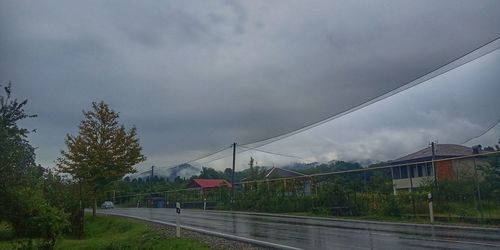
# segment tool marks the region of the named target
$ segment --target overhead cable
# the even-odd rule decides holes
[[[359,105],[323,119],[306,125],[294,130],[285,132],[278,135],[273,136],[255,141],[243,143],[242,145],[252,145],[259,144],[253,147],[261,147],[276,141],[281,140],[294,135],[321,125],[325,123],[349,114],[392,96],[403,91],[414,87],[426,81],[446,73],[452,70],[476,59],[500,49],[500,36],[497,36],[496,38],[467,53],[464,54],[440,66],[439,67],[420,76],[399,87],[395,88],[390,91],[369,100]]]
[[[461,144],[465,144],[484,135],[494,128],[500,123],[500,119],[499,119],[491,125],[485,130],[479,134],[468,139],[461,143]]]
[[[206,154],[195,158],[191,160],[168,166],[160,166],[160,168],[172,168],[183,164],[187,164],[201,160],[217,154],[223,152],[223,151],[228,149],[232,147],[231,146],[227,146],[211,153]],[[151,172],[151,170],[147,170],[137,174],[138,175],[140,175],[146,173]]]
[[[275,155],[286,157],[299,159],[303,159],[302,157],[294,156],[295,155],[290,155],[279,153],[272,152],[256,148],[254,148],[246,146],[238,145],[240,147],[245,148],[251,150],[253,150],[265,153]]]

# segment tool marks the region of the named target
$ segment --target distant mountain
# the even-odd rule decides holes
[[[332,160],[326,163],[321,163],[317,162],[311,163],[295,163],[284,166],[282,168],[307,174],[321,173],[341,171],[357,169],[363,168],[361,164],[357,162],[349,162]]]
[[[380,162],[373,160],[359,160],[355,162],[359,163],[361,166],[366,167],[370,167],[372,165],[380,163]]]
[[[169,181],[173,181],[177,177],[185,178],[189,178],[194,175],[200,175],[200,169],[196,167],[189,164],[182,164],[172,167],[168,168],[164,167],[155,167],[153,175],[159,178],[164,178]],[[151,177],[151,171],[142,172],[137,174],[133,174],[129,176],[130,180],[136,179],[140,178],[143,179]]]

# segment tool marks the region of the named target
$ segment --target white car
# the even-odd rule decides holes
[[[101,206],[102,209],[113,209],[114,207],[114,206],[113,202],[109,201],[105,201]]]

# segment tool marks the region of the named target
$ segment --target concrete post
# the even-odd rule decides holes
[[[180,204],[178,201],[176,204],[176,214],[177,212],[176,221],[176,237],[179,238],[180,238],[181,234],[180,229]]]
[[[433,205],[432,196],[432,195],[430,192],[428,195],[429,210],[430,222],[433,223],[434,223]]]

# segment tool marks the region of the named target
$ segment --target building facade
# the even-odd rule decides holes
[[[430,146],[414,153],[404,156],[392,161],[388,162],[388,165],[394,165],[391,170],[394,192],[405,190],[410,191],[435,181],[457,179],[467,177],[477,177],[477,169],[476,171],[477,159],[471,156],[475,153],[479,153],[479,151],[472,148],[453,144],[434,144],[434,155]]]

